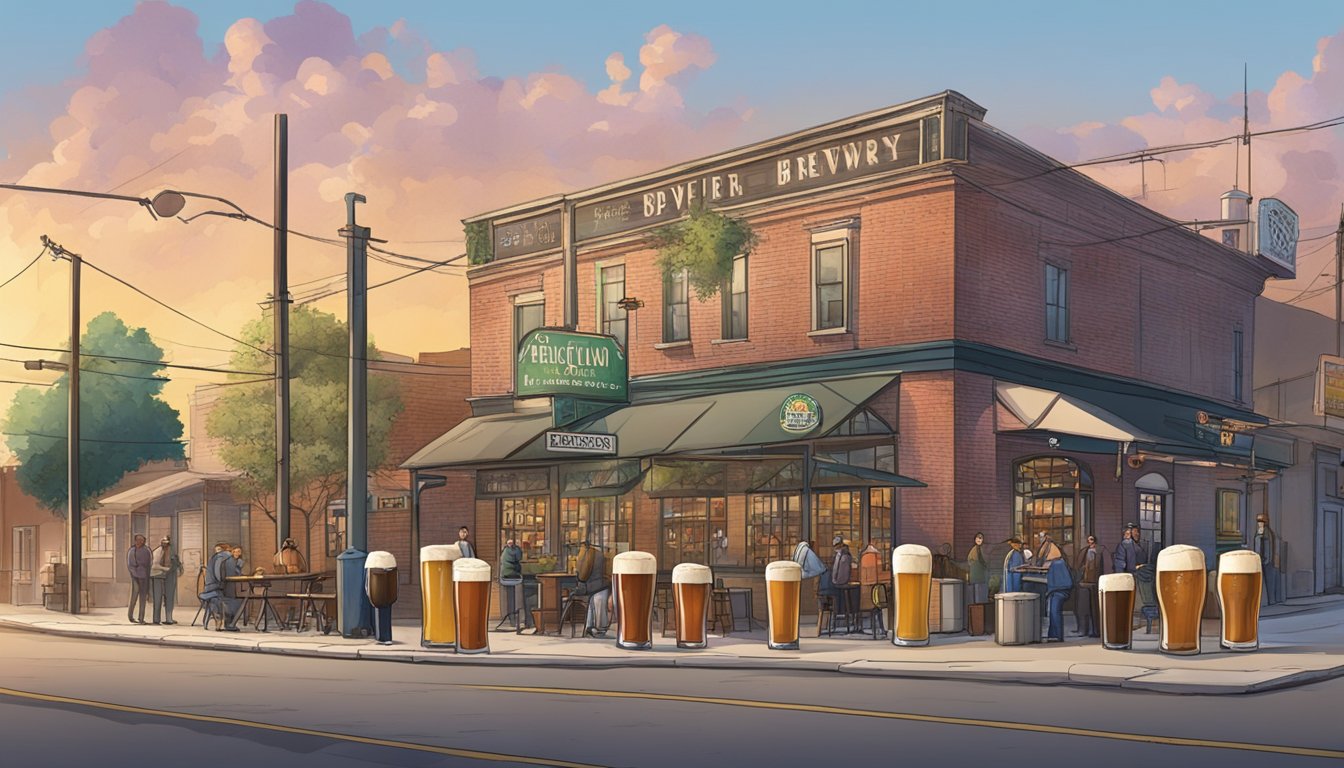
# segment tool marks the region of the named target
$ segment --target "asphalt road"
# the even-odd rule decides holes
[[[684,669],[572,670],[454,666],[305,658],[147,646],[0,630],[0,732],[6,766],[129,766],[162,765],[283,766],[483,766],[487,765],[690,766],[976,765],[1089,766],[1344,766],[1344,729],[1338,724],[1344,680],[1248,696],[1178,696],[1106,689],[868,678],[836,674]]]

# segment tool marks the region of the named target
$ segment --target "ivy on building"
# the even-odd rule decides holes
[[[701,204],[692,208],[687,218],[655,229],[650,236],[650,243],[659,253],[657,264],[665,277],[686,269],[689,283],[700,300],[712,298],[732,276],[733,261],[736,256],[750,251],[757,244],[758,237],[746,222],[711,210]]]
[[[465,224],[466,245],[468,258],[470,265],[479,265],[488,263],[493,260],[493,255],[490,238],[490,225],[488,221],[478,221]]]

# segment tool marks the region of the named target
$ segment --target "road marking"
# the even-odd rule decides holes
[[[52,703],[70,705],[198,722],[229,725],[283,733],[324,738],[331,740],[487,761],[567,768],[607,768],[601,765],[448,747],[426,744],[360,736],[225,717],[162,710],[4,688],[0,688],[0,696]]]
[[[755,700],[653,693],[516,686],[461,684],[462,688],[521,693],[535,693],[584,697],[648,700],[707,704],[761,709],[803,712],[988,728],[1177,746],[1241,750],[1298,756],[1344,759],[1344,751],[1327,749],[1239,742],[1106,731],[1095,731],[1083,728],[956,717]]]

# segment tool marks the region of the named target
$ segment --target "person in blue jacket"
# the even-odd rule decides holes
[[[1022,551],[1023,543],[1021,539],[1015,536],[1003,542],[1011,545],[1011,549],[1004,561],[1001,592],[1022,592],[1022,574],[1015,569],[1025,564],[1026,560]]]
[[[1046,596],[1048,616],[1047,642],[1063,642],[1064,636],[1063,605],[1070,595],[1073,585],[1073,579],[1065,560],[1061,558],[1051,561],[1046,576]]]

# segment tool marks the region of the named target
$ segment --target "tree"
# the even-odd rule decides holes
[[[290,311],[291,437],[290,462],[291,508],[303,515],[305,536],[311,531],[315,517],[325,514],[328,503],[345,495],[347,459],[348,343],[347,326],[333,315],[299,305]],[[274,390],[269,379],[259,383],[253,377],[233,376],[235,383],[226,387],[207,420],[208,433],[222,441],[221,458],[231,469],[242,474],[233,489],[275,521],[276,451]],[[392,421],[402,409],[398,384],[391,376],[372,373],[368,385],[368,466],[371,471],[381,466],[387,455]],[[230,366],[237,370],[260,371],[273,368],[274,359],[255,348],[237,345]],[[246,325],[239,338],[263,349],[269,345],[273,324],[267,314]],[[371,360],[379,359],[376,348],[370,343],[366,357]]]
[[[81,340],[80,425],[80,509],[96,507],[94,500],[147,461],[181,459],[183,427],[178,412],[158,397],[167,379],[159,375],[163,353],[144,328],[131,329],[111,311],[91,319]],[[17,393],[3,421],[8,443],[21,464],[16,476],[22,490],[62,517],[68,503],[67,445],[69,373],[48,388],[25,387]]]

